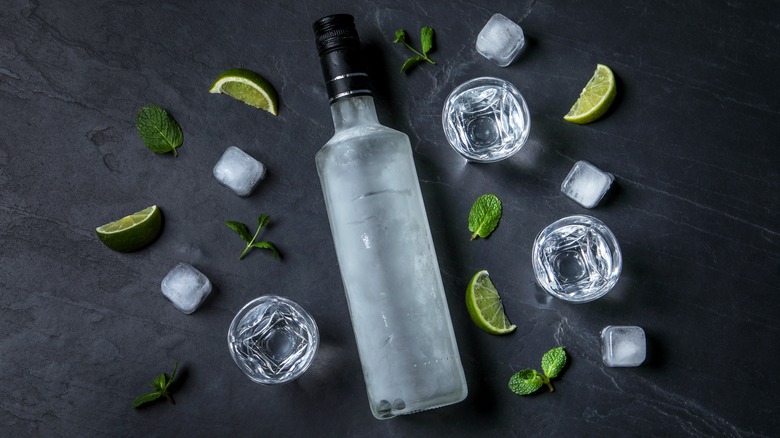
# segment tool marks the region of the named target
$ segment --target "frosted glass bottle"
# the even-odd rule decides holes
[[[359,41],[350,15],[334,15],[316,21],[314,28],[330,97],[335,134],[315,156],[365,381],[371,410],[375,417],[382,419],[456,403],[467,396],[467,387],[454,334],[408,137],[404,134],[379,124],[364,69],[359,61]]]

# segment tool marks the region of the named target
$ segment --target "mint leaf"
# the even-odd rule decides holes
[[[181,129],[177,123],[167,111],[160,107],[155,105],[149,105],[142,108],[137,112],[136,119],[136,127],[138,132],[146,146],[151,150],[157,153],[166,153],[172,151],[174,156],[178,155],[176,148],[180,147],[183,141],[183,134]]]
[[[179,362],[177,360],[173,371],[170,378],[165,385],[163,389],[167,391],[167,389],[173,381],[175,377]]]
[[[524,369],[514,374],[510,379],[508,385],[513,392],[519,395],[529,395],[538,390],[543,384],[543,379],[534,369]]]
[[[425,56],[432,49],[434,44],[433,40],[434,36],[434,30],[428,26],[424,26],[421,30],[421,42],[422,52]]]
[[[249,230],[245,224],[239,222],[231,221],[226,221],[224,224],[236,232],[244,241],[249,242],[252,240],[252,236]]]
[[[266,241],[259,241],[261,242],[256,242],[252,244],[252,247],[256,248],[267,249],[271,250],[273,253],[274,258],[280,258],[280,254],[274,244],[270,242]]]
[[[153,382],[149,385],[159,390],[162,390],[165,386],[166,381],[166,377],[164,373],[161,373],[161,374],[157,376]]]
[[[498,224],[502,215],[502,203],[494,194],[484,194],[478,198],[472,207],[469,215],[468,222],[469,230],[473,232],[471,241],[478,237],[486,238],[494,231]]]
[[[132,406],[133,408],[137,408],[143,404],[153,401],[161,397],[162,395],[158,390],[156,392],[145,394],[138,397],[133,401]]]
[[[553,349],[552,349],[545,353],[541,361],[542,371],[550,379],[557,377],[565,365],[567,360],[567,356],[563,347],[558,347]]]
[[[275,258],[279,258],[281,257],[279,252],[273,243],[266,241],[255,242],[256,239],[261,229],[269,224],[270,220],[270,216],[261,213],[258,218],[258,227],[254,235],[251,235],[247,226],[240,222],[228,221],[225,222],[226,225],[238,233],[247,244],[238,259],[242,260],[249,251],[253,248],[259,248],[271,250]]]
[[[404,29],[399,29],[395,31],[395,38],[393,42],[394,43],[404,43],[406,34]]]
[[[417,57],[413,57],[415,58],[410,58],[405,62],[401,68],[400,72],[404,72],[418,64],[423,61],[423,58]]]

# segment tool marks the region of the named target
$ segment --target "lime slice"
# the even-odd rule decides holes
[[[578,124],[584,124],[592,122],[601,117],[608,109],[614,100],[616,95],[616,85],[614,75],[610,68],[599,63],[596,70],[591,78],[582,91],[578,99],[564,117],[564,120]]]
[[[162,214],[160,209],[154,205],[143,210],[115,221],[96,228],[96,232],[101,241],[112,250],[123,252],[129,252],[138,250],[148,245],[156,239],[160,233],[162,228]]]
[[[278,113],[278,101],[276,93],[273,87],[268,81],[258,74],[245,69],[236,68],[225,71],[219,75],[209,90],[210,93],[219,93],[226,94],[249,105],[269,112],[276,116]]]
[[[466,294],[466,303],[469,314],[477,326],[490,333],[496,335],[511,333],[516,329],[515,325],[511,324],[504,311],[499,294],[495,287],[489,278],[489,274],[485,269],[476,273],[471,280],[468,286]]]

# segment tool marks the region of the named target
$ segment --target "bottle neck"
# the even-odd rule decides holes
[[[314,23],[315,40],[330,103],[333,104],[339,100],[348,99],[358,96],[371,96],[371,88],[361,49],[360,41],[354,23],[354,17],[343,13],[330,16],[324,17]]]
[[[373,98],[369,95],[363,96],[358,96],[341,98],[334,101],[331,105],[331,111],[336,132],[358,126],[379,124]]]
[[[365,68],[359,48],[344,48],[346,49],[336,50],[323,55],[320,58],[328,95],[330,103],[332,104],[339,100],[352,98],[358,96],[372,96],[369,78]]]

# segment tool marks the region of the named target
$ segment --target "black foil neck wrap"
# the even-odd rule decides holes
[[[354,23],[354,18],[346,13],[322,17],[313,24],[316,45],[327,89],[329,99],[331,104],[341,98],[365,95],[372,95],[369,78],[362,58],[360,41]]]

